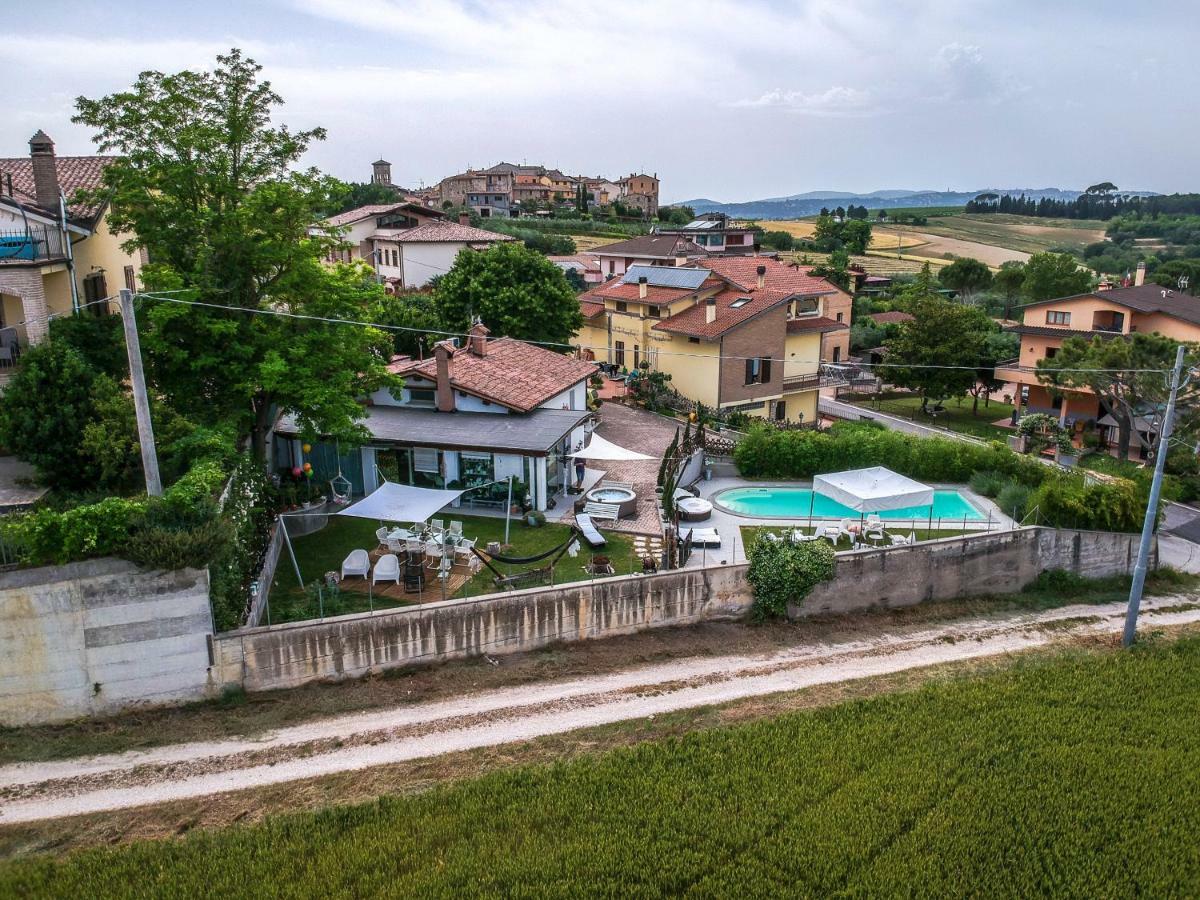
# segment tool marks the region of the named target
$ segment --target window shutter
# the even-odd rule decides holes
[[[439,473],[438,458],[438,450],[430,448],[413,448],[413,466],[415,471],[427,473]]]
[[[762,373],[761,382],[765,384],[771,380],[771,358],[764,358],[762,361]]]
[[[745,384],[752,384],[754,381],[754,377],[755,359],[747,359],[745,362]]]

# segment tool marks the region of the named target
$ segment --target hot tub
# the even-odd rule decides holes
[[[635,516],[637,511],[637,499],[634,491],[624,487],[606,486],[602,484],[586,494],[587,500],[591,502],[609,504],[618,506],[619,510],[618,515],[623,518]]]
[[[713,505],[710,501],[697,497],[683,497],[675,501],[680,520],[691,522],[703,521],[709,518],[713,509]]]

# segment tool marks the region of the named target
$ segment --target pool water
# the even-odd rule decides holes
[[[715,499],[731,512],[750,517],[773,518],[806,518],[810,516],[821,518],[860,518],[860,513],[830,498],[812,492],[809,488],[783,486],[735,488],[721,492]],[[986,517],[959,492],[952,490],[937,490],[934,494],[932,515],[934,519],[982,520]],[[914,519],[927,519],[930,515],[930,507],[926,505],[881,511],[876,514],[883,520]]]

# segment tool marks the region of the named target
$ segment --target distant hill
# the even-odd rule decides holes
[[[1036,199],[1075,200],[1082,191],[1053,188],[984,188],[971,191],[911,191],[895,189],[881,190],[863,194],[832,191],[812,191],[801,194],[743,202],[725,203],[705,198],[683,201],[679,205],[691,206],[698,213],[721,212],[734,217],[750,219],[789,219],[815,215],[824,207],[863,205],[871,209],[890,208],[961,206],[982,193],[1006,194]],[[1153,192],[1121,192],[1149,196]]]

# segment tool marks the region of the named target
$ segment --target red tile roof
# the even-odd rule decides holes
[[[399,201],[394,203],[365,205],[330,217],[325,220],[326,225],[332,227],[340,227],[352,224],[367,218],[385,215],[406,208],[413,208],[420,214],[435,218],[439,218],[444,215],[441,211],[427,207],[418,202]]]
[[[68,215],[72,220],[90,227],[95,225],[104,205],[75,202],[75,194],[81,190],[93,190],[103,187],[103,170],[118,157],[112,156],[56,156],[56,165],[59,184],[68,201]],[[6,176],[11,175],[14,192],[21,195],[18,199],[24,203],[35,204],[36,190],[30,156],[13,158],[0,158],[0,180],[7,186]],[[57,215],[58,210],[48,211]]]
[[[915,317],[908,313],[901,311],[888,311],[883,313],[870,314],[868,317],[878,324],[897,324],[914,321]]]
[[[594,363],[582,361],[535,345],[505,337],[486,341],[486,356],[478,356],[463,348],[453,350],[451,364],[451,384],[453,388],[519,412],[529,412],[559,393],[590,377],[598,369]],[[425,360],[397,359],[388,368],[396,374],[417,375],[436,382],[436,359],[430,358]]]
[[[640,300],[639,285],[635,283],[623,283],[618,279],[613,279],[590,290],[581,297],[600,301],[605,298],[619,300]],[[721,285],[717,279],[708,279],[699,289],[673,288],[648,285],[644,302],[657,303],[666,303],[684,298],[704,289]]]
[[[820,295],[836,293],[837,288],[825,279],[810,274],[810,267],[789,263],[766,257],[742,256],[732,257],[711,257],[698,260],[698,264],[710,269],[720,276],[729,280],[743,289],[751,289],[757,284],[757,267],[765,267],[765,284],[768,289],[804,295]]]
[[[691,256],[701,256],[707,253],[704,249],[686,239],[672,235],[655,235],[651,234],[637,237],[593,248],[590,252],[599,255],[612,255],[636,258],[670,258],[680,254]]]
[[[590,319],[603,313],[605,307],[602,301],[591,300],[580,297],[580,306],[581,312],[585,319]]]
[[[766,290],[749,292],[736,290],[725,290],[715,295],[717,311],[714,321],[707,323],[707,300],[703,300],[679,313],[654,325],[652,330],[683,334],[688,336],[715,339],[755,316],[784,302],[793,295],[789,293]],[[733,304],[748,297],[751,301],[734,308]]]
[[[486,243],[517,240],[512,236],[488,231],[451,221],[439,220],[425,223],[409,229],[386,229],[376,233],[373,237],[404,243],[428,243],[449,242]]]
[[[850,325],[827,317],[819,316],[813,317],[790,318],[787,323],[787,333],[826,332],[848,329]]]

